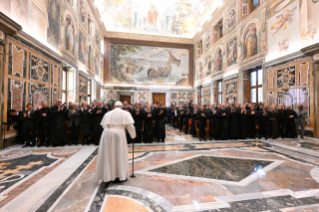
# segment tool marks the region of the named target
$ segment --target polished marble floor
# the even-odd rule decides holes
[[[88,146],[72,146],[49,148],[29,148],[23,149],[19,146],[13,146],[0,152],[0,211],[15,212],[33,211],[42,212],[50,211],[59,212],[75,212],[79,211],[102,212],[183,212],[191,211],[206,212],[214,211],[227,212],[253,212],[260,211],[283,212],[310,212],[319,211],[319,140],[311,138],[300,139],[254,140],[237,140],[200,142],[189,136],[181,135],[172,129],[168,129],[167,143],[136,144],[134,157],[131,145],[128,152],[131,172],[133,156],[135,161],[135,177],[122,184],[109,184],[95,181],[94,175],[97,159],[97,147],[92,145]]]

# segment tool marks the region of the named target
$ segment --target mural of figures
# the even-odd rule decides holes
[[[268,35],[268,45],[269,59],[273,59],[290,53],[299,50],[300,46],[300,36],[299,9],[298,0],[288,6],[280,10],[276,10],[280,12],[269,18],[267,23],[268,27],[267,31]]]
[[[103,56],[101,56],[100,63],[100,77],[103,78],[104,70],[104,61]]]
[[[29,103],[31,103],[32,104],[34,108],[36,108],[40,105],[42,101],[48,102],[49,98],[49,88],[30,83],[29,86],[29,99],[28,97]]]
[[[58,0],[48,0],[48,6],[47,10],[48,12],[48,16],[49,26],[47,30],[47,40],[48,44],[49,44],[56,49],[57,49],[59,44],[60,38],[60,4]]]
[[[31,80],[34,80],[43,83],[49,83],[49,63],[35,56],[30,53],[30,76],[29,76]]]
[[[86,23],[87,15],[87,8],[85,0],[79,0],[79,18],[83,25],[84,24]]]
[[[198,80],[203,78],[203,65],[201,59],[199,62],[198,60],[198,64],[196,69],[197,71],[197,80]]]
[[[84,65],[86,61],[86,59],[85,59],[86,57],[85,49],[86,47],[86,39],[80,30],[79,35],[79,59]]]
[[[103,19],[104,24],[108,30],[121,31],[135,31],[140,33],[144,33],[160,35],[177,35],[185,37],[192,37],[198,29],[219,6],[222,0],[173,0],[164,2],[162,1],[147,1],[125,0],[95,0],[98,9]]]
[[[100,44],[100,37],[98,29],[96,29],[95,38],[95,42],[98,47]]]
[[[67,16],[65,22],[65,49],[69,51],[70,53],[74,54],[75,40],[75,27],[73,22],[70,16]]]
[[[209,30],[205,35],[204,37],[205,45],[205,50],[208,50],[210,48],[211,40],[211,34]]]
[[[100,63],[99,51],[98,53],[97,51],[94,58],[95,62],[94,60],[95,67],[94,65],[95,69],[95,74],[98,76],[100,76],[100,69],[99,71],[100,67],[99,69]]]
[[[223,61],[222,50],[221,48],[217,48],[217,51],[216,49],[214,56],[213,54],[214,60],[214,68],[215,72],[222,71],[223,67]]]
[[[258,52],[258,45],[257,30],[255,26],[255,24],[252,24],[247,27],[244,38],[244,59],[247,60],[251,57],[257,54]]]
[[[205,103],[210,104],[210,87],[207,87],[203,88],[203,99],[204,103],[203,101],[204,104],[207,104]]]
[[[294,86],[296,85],[296,67],[294,66],[292,66],[290,67],[278,70],[277,71],[277,88],[282,88]]]
[[[85,77],[79,76],[79,93],[86,94],[87,96],[87,87],[88,81]]]
[[[233,30],[232,29],[236,27],[236,7],[233,7],[227,12],[226,17],[226,26],[229,31]]]
[[[26,78],[27,52],[23,49],[18,47],[13,44],[9,43],[9,67],[8,72],[11,76],[12,75],[19,77]]]
[[[189,85],[188,79],[189,71],[189,61],[188,50],[184,49],[179,49],[155,47],[120,44],[111,43],[110,59],[111,63],[111,70],[110,77],[112,83],[121,83],[144,84],[182,85]]]
[[[205,60],[205,66],[206,64],[205,68],[206,72],[206,77],[209,76],[212,72],[212,62],[211,55],[208,55]]]
[[[21,81],[17,80],[8,79],[8,88],[9,86],[8,93],[8,99],[7,103],[8,105],[8,110],[10,110],[23,111],[25,108],[25,97],[26,87],[26,83]]]
[[[88,66],[89,70],[93,72],[94,71],[94,67],[93,63],[94,65],[93,56],[93,49],[91,45],[89,46],[88,59]]]
[[[234,38],[227,43],[227,66],[231,66],[235,64],[237,64],[237,39],[236,37]]]

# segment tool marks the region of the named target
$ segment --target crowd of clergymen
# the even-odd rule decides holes
[[[151,143],[154,139],[158,142],[165,142],[166,133],[165,126],[167,124],[177,129],[182,133],[189,134],[202,140],[211,139],[219,140],[236,139],[259,138],[263,137],[266,139],[269,137],[275,138],[282,137],[296,138],[300,126],[300,137],[303,138],[307,115],[307,111],[300,105],[297,110],[292,110],[290,106],[279,105],[278,110],[275,105],[271,105],[270,108],[262,103],[254,104],[246,103],[243,105],[238,104],[204,105],[196,105],[191,102],[187,105],[173,105],[166,107],[160,102],[154,105],[142,104],[129,105],[127,102],[123,102],[123,109],[131,113],[135,122],[136,136],[134,142],[139,143]],[[103,101],[93,101],[90,106],[85,102],[80,105],[77,103],[62,104],[62,100],[57,100],[51,108],[48,107],[46,102],[41,102],[37,109],[33,109],[32,104],[28,104],[25,111],[16,111],[12,110],[8,111],[8,129],[13,124],[18,131],[18,138],[24,146],[44,146],[62,146],[66,144],[77,144],[80,138],[82,145],[93,143],[98,146],[103,130],[100,124],[104,115],[113,108],[111,104],[103,105]],[[129,135],[130,134],[126,133],[128,143],[133,142]]]

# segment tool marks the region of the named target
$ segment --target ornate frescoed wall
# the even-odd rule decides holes
[[[211,98],[210,100],[211,94],[210,90],[211,90],[210,86],[206,86],[208,87],[204,87],[203,90],[203,95],[202,93],[203,98],[202,103],[205,104],[210,104],[211,102]]]
[[[238,79],[233,79],[231,80],[226,80],[224,83],[224,90],[223,90],[225,95],[224,102],[227,103],[232,103],[232,102],[236,104],[238,103],[237,94],[238,96]]]
[[[169,94],[169,102],[170,104],[179,105],[188,105],[191,99],[192,101],[193,99],[193,92],[188,91],[182,92],[184,91],[170,91]]]
[[[293,62],[287,62],[281,65],[267,68],[266,71],[266,104],[275,104],[277,105],[282,104],[292,106],[292,108],[296,110],[298,107],[298,105],[302,105],[308,111],[307,127],[312,129],[313,125],[313,88],[312,90],[313,82],[311,57],[306,58],[303,57],[295,59]]]
[[[19,40],[15,37],[7,37],[8,42],[6,46],[6,52],[8,52],[6,57],[5,78],[5,106],[4,111],[13,110],[20,111],[24,111],[26,107],[26,103],[31,103],[36,110],[38,106],[42,101],[47,101],[49,106],[51,106],[55,100],[61,96],[61,81],[60,83],[62,66],[61,60],[57,59],[57,57],[47,54],[39,49],[22,40]],[[7,112],[4,115],[4,120],[7,121]]]
[[[150,85],[154,84],[161,85],[189,85],[189,51],[186,49],[168,48],[145,46],[122,44],[111,43],[110,48],[110,82],[116,84],[145,84]]]

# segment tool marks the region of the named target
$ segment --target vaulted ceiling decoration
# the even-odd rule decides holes
[[[124,32],[156,35],[169,36],[174,36],[188,38],[192,38],[200,28],[209,18],[214,11],[222,4],[223,0],[95,0],[96,5],[98,8],[106,28],[109,31]]]

